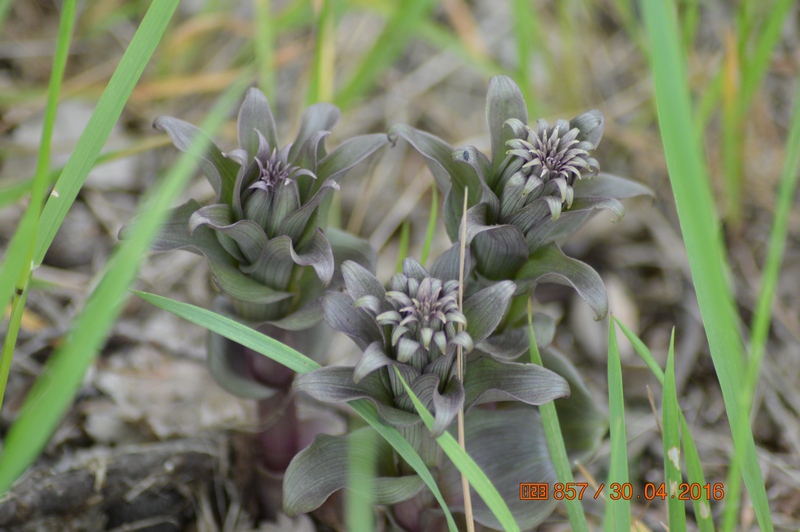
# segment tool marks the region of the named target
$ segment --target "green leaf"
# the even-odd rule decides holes
[[[719,236],[719,219],[716,213],[711,184],[700,142],[696,140],[690,92],[686,72],[687,68],[680,44],[680,33],[673,2],[662,1],[642,3],[645,24],[652,48],[652,58],[659,123],[670,176],[699,306],[732,431],[736,457],[735,462],[741,464],[741,471],[761,529],[767,532],[774,530],[767,496],[750,424],[749,412],[743,409],[740,400],[744,376],[744,355],[738,317],[730,288],[726,283],[728,266],[722,240]],[[725,497],[730,508],[731,516],[738,512],[736,497]],[[733,489],[732,483],[739,480],[729,480],[726,490]]]
[[[519,88],[511,78],[503,75],[491,77],[486,98],[486,117],[489,129],[491,143],[492,161],[492,179],[500,173],[501,166],[506,159],[507,141],[514,137],[512,131],[504,125],[508,119],[518,119],[524,124],[528,124],[528,116],[526,104]],[[487,180],[487,185],[491,188],[495,187],[496,183]]]
[[[668,354],[667,367],[662,394],[662,429],[664,460],[665,480],[670,531],[686,531],[686,520],[684,502],[678,498],[680,494],[679,487],[682,481],[679,422],[678,413],[680,409],[677,400],[674,369],[674,330],[673,328]]]
[[[522,267],[517,275],[517,284],[526,290],[534,289],[537,284],[549,282],[565,285],[572,286],[594,311],[596,320],[602,319],[608,313],[608,302],[603,282],[598,273],[587,264],[566,256],[554,243],[546,247],[541,248],[531,255],[530,260]]]
[[[349,457],[355,454],[380,465],[391,460],[391,447],[384,441],[379,441],[380,445],[365,445],[364,439],[360,437],[363,433],[373,429],[366,427],[344,436],[331,436],[323,434],[316,437],[313,443],[293,458],[285,474],[283,484],[283,508],[289,516],[313,511],[323,504],[331,494],[344,488],[358,492],[366,479],[350,478],[350,462]],[[425,484],[418,475],[388,476],[389,471],[379,472],[377,477],[370,479],[371,491],[360,494],[372,498],[373,504],[392,505],[409,499],[416,495],[424,488]]]
[[[506,362],[500,362],[488,357],[482,357],[477,360],[468,360],[464,377],[464,386],[466,395],[465,406],[467,410],[476,405],[492,402],[507,401],[518,401],[533,405],[539,405],[570,395],[569,385],[563,377],[543,367],[533,364]]]
[[[606,484],[607,494],[611,493],[612,485],[618,485],[620,490],[629,482],[628,469],[628,459],[621,364],[614,324],[614,320],[610,320],[608,347],[608,378],[610,425],[610,439],[611,451],[608,478]],[[631,514],[630,501],[621,496],[616,500],[607,495],[606,502],[604,525],[605,532],[614,532],[631,529]]]

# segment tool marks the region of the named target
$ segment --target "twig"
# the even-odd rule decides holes
[[[468,186],[464,192],[464,199],[460,240],[459,279],[459,311],[463,310],[463,295],[464,279],[466,236],[466,212],[467,208]],[[464,497],[464,503],[466,523],[468,532],[474,532],[474,525],[469,483],[463,472],[461,476],[462,482],[462,489]],[[465,443],[464,420],[464,411],[463,406],[458,413],[457,421],[458,425],[458,440],[462,450],[466,451]],[[463,350],[460,344],[457,348],[457,364],[458,378],[463,384]],[[459,333],[463,328],[463,324],[458,324]]]

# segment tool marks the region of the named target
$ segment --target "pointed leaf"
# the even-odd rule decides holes
[[[530,253],[551,242],[564,240],[584,224],[599,209],[611,210],[616,217],[615,221],[619,221],[624,214],[624,209],[621,203],[614,198],[598,197],[576,197],[570,209],[563,211],[558,219],[547,218],[541,221],[525,234]]]
[[[277,230],[276,234],[281,235],[287,235],[294,242],[298,242],[301,238],[306,230],[309,223],[323,201],[329,193],[335,190],[339,190],[339,185],[335,182],[331,180],[326,180],[320,187],[311,199],[293,213],[286,218]]]
[[[316,173],[318,179],[322,180],[329,179],[338,180],[342,174],[369,156],[388,143],[388,137],[384,134],[371,134],[357,137],[347,140],[340,145],[329,154],[319,161]]]
[[[198,164],[219,197],[221,203],[231,203],[234,183],[240,166],[225,157],[217,146],[198,128],[182,120],[166,116],[156,118],[153,125],[156,129],[166,132],[174,144],[179,150],[191,153],[199,159]],[[192,151],[197,137],[208,139],[205,150],[201,152]]]
[[[550,282],[565,285],[571,285],[595,312],[595,319],[599,320],[605,317],[608,311],[608,302],[603,282],[600,276],[595,270],[585,263],[566,256],[554,243],[537,250],[519,272],[517,276],[517,281],[521,286],[535,288],[536,284]]]
[[[464,302],[462,311],[467,320],[466,330],[476,344],[480,342],[492,334],[506,312],[511,299],[516,289],[516,285],[510,281],[501,281],[476,293]]]
[[[591,142],[596,149],[602,137],[604,126],[604,116],[599,110],[593,109],[582,114],[570,121],[569,128],[578,128],[581,132],[578,138],[584,140]]]
[[[391,365],[395,362],[385,354],[382,342],[374,342],[368,345],[355,367],[353,373],[353,381],[357,384],[365,377],[380,368]]]
[[[316,133],[322,131],[329,131],[334,127],[341,117],[341,112],[337,107],[327,103],[317,103],[307,108],[303,113],[299,130],[289,152],[288,159],[289,163],[294,163],[307,140]],[[325,150],[319,146],[317,156],[318,159],[325,155],[319,153]]]
[[[537,365],[526,363],[500,362],[488,357],[482,357],[477,360],[471,360],[466,366],[464,385],[466,395],[465,404],[466,409],[479,404],[502,401],[518,401],[533,405],[537,405],[570,395],[570,389],[566,380],[554,372]]]
[[[323,316],[326,322],[333,328],[350,336],[361,349],[365,349],[371,342],[383,342],[382,335],[375,320],[365,310],[354,308],[352,298],[346,294],[335,292],[327,292],[322,299]]]
[[[492,150],[492,161],[493,175],[499,175],[499,170],[506,157],[506,142],[513,137],[513,132],[508,128],[504,126],[506,120],[513,118],[519,119],[524,125],[528,123],[527,109],[521,92],[515,82],[507,76],[499,75],[490,79],[486,100],[486,116],[490,135]],[[494,183],[486,183],[493,189]]]
[[[281,301],[293,297],[291,293],[273,289],[260,283],[236,269],[226,264],[210,260],[209,264],[213,278],[220,290],[234,298],[245,302],[266,304]],[[198,228],[197,232],[206,228]]]
[[[618,199],[623,199],[631,197],[647,195],[653,197],[655,196],[654,192],[648,187],[640,183],[621,177],[602,172],[590,179],[585,179],[577,180],[573,185],[574,194],[575,198],[591,196],[596,197],[608,197]]]
[[[527,328],[523,327],[518,327],[489,337],[481,342],[476,347],[483,352],[498,360],[505,361],[513,361],[523,355],[527,355],[530,347]],[[555,323],[551,317],[542,313],[534,313],[533,318],[534,335],[538,346],[543,349],[550,345],[553,339],[555,331]]]
[[[353,299],[357,300],[366,295],[370,295],[381,301],[384,299],[386,292],[382,284],[376,279],[372,273],[362,266],[352,261],[346,261],[341,265],[342,275],[348,292]]]
[[[441,394],[438,390],[438,386],[433,391],[434,423],[431,429],[431,437],[438,438],[452,423],[456,418],[459,412],[464,405],[465,399],[465,391],[463,386],[457,377],[453,377],[449,381],[445,389]]]
[[[353,380],[354,368],[350,367],[331,366],[318,369],[297,378],[293,384],[296,389],[306,392],[312,397],[320,401],[332,403],[337,403],[353,401],[359,399],[367,399],[375,405],[381,418],[392,426],[400,427],[414,425],[421,420],[416,414],[404,411],[394,407],[391,393],[379,371],[374,372],[361,379],[357,385]]]
[[[209,227],[216,232],[220,233],[235,242],[239,252],[247,263],[253,263],[257,261],[264,246],[267,242],[267,236],[259,225],[251,220],[242,220],[232,223],[232,215],[230,205],[216,204],[203,207],[193,213],[189,221],[189,230],[193,232],[199,227],[204,225]],[[223,247],[226,241],[222,241]],[[226,247],[230,252],[232,250]]]
[[[269,103],[265,95],[258,88],[250,88],[247,92],[243,103],[240,109],[237,122],[238,135],[240,148],[245,149],[251,158],[258,152],[259,144],[258,130],[264,136],[269,146],[270,152],[278,147],[278,139],[276,126]]]
[[[460,243],[456,242],[435,260],[430,269],[430,276],[444,281],[453,280],[459,281],[460,277],[459,273],[460,263]],[[466,248],[464,260],[464,279],[467,279],[471,272],[472,267],[471,252]]]
[[[464,197],[464,188],[469,187],[468,208],[476,204],[480,199],[483,188],[479,178],[472,167],[455,161],[452,156],[454,149],[440,138],[430,134],[403,124],[398,124],[391,127],[388,132],[389,141],[394,144],[398,137],[405,139],[423,156],[443,195],[452,195],[451,201],[457,208],[459,219]]]

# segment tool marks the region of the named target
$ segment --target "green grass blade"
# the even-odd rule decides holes
[[[665,480],[669,522],[669,531],[674,532],[682,532],[686,530],[686,520],[684,502],[678,498],[681,492],[679,488],[682,482],[682,476],[680,454],[679,414],[680,410],[677,400],[674,367],[674,327],[673,329],[668,354],[667,366],[662,393],[662,431],[664,455]]]
[[[396,2],[394,12],[390,17],[377,41],[370,49],[349,81],[336,96],[334,103],[343,109],[350,107],[354,102],[373,87],[382,73],[389,67],[404,49],[410,38],[415,35],[418,26],[424,18],[428,16],[437,3],[432,0],[407,0]]]
[[[335,33],[335,24],[333,0],[322,0],[320,11],[317,18],[317,33],[315,41],[315,50],[311,75],[306,103],[308,105],[322,101],[329,102],[333,100],[335,81],[335,52],[336,48]]]
[[[784,164],[777,196],[775,214],[771,230],[759,297],[751,328],[751,341],[749,362],[747,368],[747,390],[748,404],[752,399],[758,379],[760,367],[769,330],[772,304],[776,290],[787,237],[789,219],[798,178],[798,161],[800,157],[800,79],[798,79],[790,132],[786,143]],[[749,403],[746,410],[750,409]]]
[[[163,296],[137,291],[138,296],[156,306],[238,343],[272,359],[302,375],[320,367],[318,363],[287,346],[236,321],[208,310],[189,304],[172,300]],[[348,403],[363,419],[386,439],[408,464],[412,466],[431,490],[445,513],[451,531],[457,531],[455,523],[433,477],[413,448],[394,427],[388,426],[381,421],[374,406],[366,400],[359,400]]]
[[[27,397],[18,418],[9,430],[0,460],[0,492],[7,490],[13,482],[34,460],[49,438],[81,383],[86,370],[93,360],[123,307],[128,288],[134,281],[141,261],[147,252],[150,242],[194,170],[195,163],[191,155],[184,154],[162,182],[153,191],[141,212],[141,223],[132,228],[130,239],[123,242],[117,247],[108,263],[106,271],[99,283],[87,300],[85,308],[77,319],[67,342],[52,355]],[[211,134],[219,128],[227,112],[245,89],[245,84],[239,81],[225,94],[203,124],[203,129]]]
[[[426,230],[426,234],[420,257],[420,263],[425,266],[436,231],[436,224],[438,216],[438,191],[436,184],[432,182],[431,191],[431,204],[430,213]]]
[[[737,454],[742,456],[742,472],[762,530],[773,530],[766,493],[747,413],[741,407],[739,396],[744,381],[743,348],[731,294],[726,283],[726,260],[718,234],[719,224],[715,212],[707,170],[703,162],[701,147],[695,141],[685,64],[673,5],[665,0],[643,2],[646,25],[651,44],[659,120],[671,181],[700,309],[733,434]]]
[[[410,239],[410,223],[408,220],[404,220],[401,226],[398,248],[398,255],[396,263],[396,273],[402,273],[402,261],[408,256]]]
[[[631,529],[631,520],[630,501],[621,496],[615,501],[611,485],[617,485],[621,487],[629,481],[627,458],[626,435],[621,363],[613,319],[609,321],[608,356],[608,382],[610,425],[610,441],[611,449],[608,479],[605,489],[606,497],[606,506],[604,522],[604,528],[606,532],[613,532]]]
[[[69,0],[64,3],[62,11],[44,115],[42,132],[34,177],[32,183],[31,200],[10,243],[0,274],[0,308],[5,308],[7,302],[15,291],[15,296],[12,300],[12,317],[9,321],[5,339],[0,357],[0,406],[3,399],[23,309],[27,296],[26,292],[32,266],[31,261],[33,254],[39,219],[48,183],[52,134],[55,122],[59,96],[68,57],[76,10],[76,0]]]
[[[31,183],[31,199],[10,242],[0,272],[0,308],[4,309],[16,288],[16,294],[20,297],[31,271],[31,258],[33,254],[33,246],[38,228],[38,222],[48,184],[48,170],[50,166],[50,145],[58,107],[58,99],[69,53],[69,47],[75,22],[75,0],[64,2],[58,30],[58,35],[48,89],[38,155],[33,179]],[[0,399],[2,397],[8,373],[0,377]],[[12,357],[13,343],[7,352],[2,357]],[[0,361],[0,366],[8,366],[10,361]],[[18,304],[22,299],[15,296],[14,301]],[[16,336],[16,331],[8,331],[11,335]]]
[[[254,27],[254,38],[255,54],[260,88],[272,102],[275,98],[275,81],[274,42],[276,33],[275,22],[272,13],[272,0],[255,0],[254,5],[255,10]]]
[[[520,530],[507,506],[502,498],[486,475],[468,454],[462,449],[457,441],[448,432],[444,432],[436,441],[460,472],[468,478],[470,484],[481,497],[498,520],[505,531],[509,532]],[[411,389],[396,366],[395,371],[420,416],[428,429],[432,429],[434,421],[433,417]]]
[[[69,160],[64,169],[43,211],[40,222],[42,229],[37,235],[34,259],[35,265],[39,265],[100,152],[113,126],[118,119],[124,106],[161,38],[172,15],[178,4],[178,0],[162,0],[151,4],[101,97]]]
[[[358,438],[358,444],[354,443],[348,447],[349,471],[349,484],[353,486],[357,485],[358,489],[350,489],[345,492],[345,516],[346,530],[375,530],[375,521],[371,495],[373,488],[376,465],[371,454],[361,452],[365,447],[374,448],[376,433],[372,431],[362,431],[349,436],[354,439]]]
[[[574,483],[574,479],[569,459],[566,450],[555,405],[552,401],[539,406],[539,410],[550,454],[556,473],[559,482],[563,484]],[[565,498],[564,500],[572,530],[576,532],[589,531],[581,500],[576,498],[570,499]],[[535,340],[532,318],[532,304],[530,298],[528,304],[528,324],[530,347],[529,349],[532,363],[543,366],[538,347]]]
[[[700,459],[683,412],[678,410],[679,417],[687,472],[689,482],[704,486],[705,480]],[[626,326],[614,317],[614,321],[632,345],[637,353],[651,370],[659,382],[663,385],[665,378],[663,370],[659,367],[650,351],[642,341]],[[693,501],[696,521],[701,532],[713,532],[715,529],[711,515],[709,499],[705,498]]]

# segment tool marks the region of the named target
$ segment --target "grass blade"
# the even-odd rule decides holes
[[[447,432],[435,440],[460,472],[468,478],[470,484],[481,497],[498,520],[503,528],[508,532],[520,530],[507,506],[502,498],[486,475],[468,454],[464,451],[456,440]],[[399,371],[395,366],[395,371],[423,421],[429,430],[433,427],[434,418],[414,393]]]
[[[135,291],[138,296],[156,306],[238,343],[272,359],[302,375],[320,367],[318,363],[293,349],[234,320],[199,307],[153,294]],[[368,400],[359,400],[348,403],[364,420],[386,439],[408,464],[412,466],[429,487],[445,513],[451,531],[457,531],[454,521],[435,481],[417,453],[395,428],[384,424],[379,418],[375,408]]]
[[[686,467],[689,482],[705,486],[705,480],[698,452],[691,435],[690,430],[682,411],[678,410]],[[653,355],[643,342],[626,326],[614,317],[614,321],[632,345],[637,353],[648,366],[662,386],[665,379],[664,373],[655,361]],[[715,529],[711,515],[709,498],[692,500],[695,512],[695,519],[701,532],[713,532]]]
[[[735,451],[742,459],[742,472],[762,530],[773,530],[766,493],[747,413],[741,407],[739,396],[744,381],[743,348],[731,294],[725,282],[726,260],[718,234],[719,223],[715,213],[710,184],[700,147],[695,141],[686,71],[673,4],[664,0],[643,3],[645,21],[651,43],[659,121],[670,177],[699,304],[714,364],[720,383],[727,413],[734,436]]]
[[[555,405],[552,401],[539,406],[539,410],[550,454],[556,473],[559,482],[563,484],[574,483],[572,471],[566,450]],[[565,498],[564,501],[572,529],[577,532],[589,530],[581,500],[575,498],[569,499]],[[531,362],[538,365],[543,366],[538,347],[535,340],[532,316],[532,301],[528,299],[528,324]]]
[[[67,61],[76,12],[76,0],[64,1],[57,40],[44,115],[42,133],[32,187],[31,200],[9,245],[0,275],[0,308],[5,308],[14,291],[11,316],[0,356],[0,407],[2,403],[23,309],[27,298],[27,286],[32,266],[33,247],[38,229],[38,223],[48,183],[52,134],[55,122],[59,96]]]
[[[178,0],[163,0],[151,4],[141,23],[113,74],[56,185],[43,211],[40,222],[42,229],[37,235],[33,260],[35,265],[39,265],[87,176],[139,78],[161,38],[172,15],[178,4]]]
[[[427,260],[435,233],[438,214],[438,195],[436,183],[432,183],[431,190],[431,203],[430,214],[426,231],[425,241],[424,241],[420,256],[420,264],[425,265]]]
[[[674,367],[674,328],[673,328],[669,348],[666,373],[662,393],[662,423],[665,477],[669,523],[669,531],[681,532],[686,530],[686,520],[684,502],[679,499],[680,492],[679,488],[682,482],[682,477],[680,457],[679,408],[677,400]]]
[[[609,323],[608,354],[608,382],[610,425],[610,438],[611,450],[608,480],[604,526],[605,532],[612,532],[631,529],[630,508],[630,501],[623,496],[615,500],[615,495],[612,486],[618,485],[620,489],[617,494],[622,493],[622,488],[629,480],[627,458],[626,434],[622,380],[621,363],[613,319]]]

